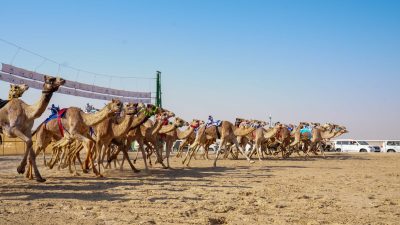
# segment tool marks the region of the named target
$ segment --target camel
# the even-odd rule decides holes
[[[263,157],[262,149],[266,142],[271,138],[275,136],[278,132],[280,128],[280,125],[279,125],[274,126],[274,127],[266,129],[262,127],[256,129],[255,131],[254,144],[252,150],[251,150],[249,155],[250,157],[255,153],[257,152],[257,154],[260,162],[261,161],[262,161],[261,157]]]
[[[110,154],[111,148],[113,146],[119,147],[118,152],[122,149],[124,151],[124,158],[127,153],[127,147],[125,151],[121,146],[125,144],[123,140],[124,140],[124,132],[121,131],[119,125],[123,125],[124,119],[130,120],[131,115],[126,114],[132,114],[132,115],[136,113],[137,109],[140,109],[139,114],[132,120],[132,124],[127,125],[133,126],[138,126],[154,114],[160,111],[160,108],[154,106],[149,103],[146,108],[141,102],[137,104],[128,104],[125,108],[125,114],[122,119],[122,121],[118,121],[117,117],[112,118],[113,121],[111,127],[113,130],[110,135],[112,138],[112,146],[107,146],[107,143],[101,147],[106,147],[104,152]],[[72,164],[75,168],[75,164],[76,158],[82,164],[79,157],[79,153],[83,148],[82,143],[75,140],[75,143],[71,143],[75,147],[70,148],[67,155],[61,155],[67,159],[63,159],[69,164],[64,165],[64,166],[68,165],[72,174],[71,167]],[[94,136],[98,139],[101,134],[101,131],[96,135],[93,129]],[[111,159],[109,156],[107,167],[110,165]],[[102,137],[102,139],[107,139],[107,137]],[[103,125],[107,125],[102,121]],[[134,171],[139,172],[135,168]],[[104,127],[109,128],[110,126],[106,126]],[[131,128],[129,126],[125,129]],[[118,143],[118,146],[114,145]],[[118,132],[121,132],[119,135]],[[104,135],[104,129],[103,132]]]
[[[102,164],[103,160],[109,149],[109,147],[113,139],[118,139],[126,137],[127,134],[132,125],[135,116],[138,111],[138,104],[129,103],[131,104],[127,104],[124,110],[124,114],[121,119],[120,123],[117,123],[116,118],[109,118],[104,120],[98,124],[94,127],[96,139],[96,148],[99,152],[98,159],[98,163]],[[136,173],[141,171],[136,169],[129,159],[127,149],[122,148],[122,153],[123,151],[124,156],[128,161],[132,169]],[[104,149],[102,156],[101,154],[101,150]],[[140,105],[140,108],[143,108],[143,105]],[[138,123],[138,121],[135,122]]]
[[[237,140],[237,136],[245,136],[252,131],[235,128],[231,122],[227,121],[222,121],[219,127],[214,126],[206,127],[206,125],[202,126],[198,131],[196,139],[194,143],[190,147],[183,162],[184,165],[186,161],[186,166],[189,166],[191,158],[193,157],[195,153],[201,146],[206,144],[208,140],[213,140],[220,139],[221,141],[216,154],[213,165],[215,168],[217,160],[222,148],[227,149],[227,144],[230,143],[234,145],[246,158],[250,163],[254,163],[245,153],[243,149],[239,145]],[[249,130],[253,130],[252,128]],[[208,149],[205,150],[208,151]]]
[[[200,120],[196,120],[194,119],[189,126],[189,124],[183,120],[177,117],[175,120],[174,124],[169,125],[162,127],[162,129],[158,132],[160,137],[166,144],[166,151],[167,167],[170,168],[169,157],[172,150],[173,144],[176,140],[181,139],[186,139],[191,135],[193,134],[195,129],[199,127],[200,123]],[[190,127],[184,131],[182,131],[178,128],[183,126],[188,126]]]
[[[146,154],[144,146],[146,144],[148,148],[152,148],[156,154],[157,158],[157,162],[158,162],[164,167],[162,168],[167,168],[163,162],[160,152],[159,140],[157,134],[164,125],[168,125],[168,119],[175,116],[173,112],[163,109],[162,111],[155,115],[155,120],[154,124],[151,120],[147,120],[147,121],[141,125],[130,130],[127,136],[127,143],[132,143],[133,141],[137,141],[139,146],[135,161],[136,162],[139,152],[139,150],[142,154],[145,166],[145,171],[148,172],[147,158],[151,159],[150,158],[150,154]]]
[[[22,97],[23,93],[29,89],[29,86],[25,84],[19,84],[21,85],[14,84],[10,84],[10,88],[8,98],[8,100],[10,100]]]
[[[20,164],[17,169],[17,173],[24,174],[28,158],[32,166],[36,177],[36,181],[41,182],[47,181],[41,176],[36,164],[35,157],[32,146],[32,129],[35,119],[39,118],[46,109],[54,92],[58,90],[60,86],[64,84],[66,80],[49,76],[44,76],[44,81],[41,98],[35,104],[31,105],[26,104],[25,102],[19,99],[13,99],[7,103],[4,107],[0,109],[0,126],[2,129],[2,133],[9,137],[14,138],[18,137],[26,143],[24,156]]]
[[[9,102],[10,100],[20,98],[24,93],[26,91],[29,89],[29,86],[25,84],[19,84],[21,85],[14,84],[10,84],[10,88],[8,96],[8,100],[1,100],[0,98],[0,108]],[[3,140],[2,136],[0,135],[0,140],[0,144],[2,144]],[[0,126],[0,133],[1,135],[2,131]]]
[[[94,147],[94,139],[89,135],[90,128],[101,122],[111,116],[121,111],[122,103],[118,100],[111,100],[103,109],[96,113],[91,114],[83,112],[80,108],[75,107],[71,107],[66,110],[64,115],[60,120],[62,127],[62,129],[57,118],[52,120],[47,123],[42,123],[33,133],[33,135],[37,134],[36,145],[36,154],[38,154],[46,149],[46,147],[53,141],[57,141],[54,145],[60,148],[69,144],[71,144],[72,140],[77,140],[83,143],[87,151],[87,155],[85,163],[85,169],[87,170],[89,161],[91,163],[93,171],[97,176],[101,176],[100,171],[97,171],[94,165],[92,148]],[[48,165],[52,168],[57,161],[57,154],[56,158]],[[66,137],[62,138],[65,130]]]
[[[339,136],[343,134],[348,132],[346,128],[342,126],[340,126],[333,124],[329,124],[329,123],[322,126],[317,123],[313,123],[311,124],[315,126],[314,127],[312,131],[312,137],[310,141],[310,145],[308,147],[307,152],[313,151],[317,156],[317,151],[320,150],[325,158],[325,154],[324,151],[322,147],[322,144],[326,143],[326,141]]]
[[[182,155],[184,148],[185,147],[189,145],[193,144],[196,138],[196,130],[205,123],[201,120],[193,120],[190,126],[193,128],[193,132],[191,132],[188,136],[184,137],[186,138],[177,136],[181,140],[183,140],[181,144],[179,146],[176,156],[178,158],[180,158]],[[196,121],[198,121],[198,123],[193,123]]]

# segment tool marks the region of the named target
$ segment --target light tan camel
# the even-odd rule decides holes
[[[36,154],[38,154],[42,151],[45,151],[46,147],[52,142],[55,141],[56,150],[60,151],[65,146],[71,144],[73,140],[77,140],[84,144],[84,145],[87,150],[87,155],[85,163],[85,170],[89,169],[87,164],[91,163],[93,171],[97,176],[101,176],[100,171],[97,171],[94,165],[93,154],[94,141],[89,132],[91,127],[97,124],[121,111],[122,105],[121,101],[117,100],[112,100],[100,111],[92,114],[86,113],[79,108],[75,107],[71,107],[67,109],[64,115],[61,119],[62,128],[59,125],[57,119],[50,120],[48,123],[42,123],[32,134],[37,134],[36,143]],[[55,163],[59,161],[56,157],[60,157],[61,152],[52,155],[52,161],[48,166],[53,167]],[[60,129],[64,130],[65,137],[63,138]]]
[[[236,147],[246,158],[250,163],[254,163],[245,153],[243,149],[239,145],[237,141],[237,136],[247,136],[250,131],[247,129],[241,129],[235,128],[231,122],[227,121],[222,121],[221,126],[218,127],[214,126],[207,127],[207,129],[205,125],[201,127],[198,131],[196,139],[194,143],[190,147],[183,162],[184,165],[186,161],[186,166],[189,166],[191,158],[193,157],[195,153],[201,146],[206,144],[208,140],[213,140],[220,139],[221,141],[216,154],[214,161],[214,167],[216,167],[216,163],[221,150],[223,148],[228,151],[227,147],[228,143],[235,145]],[[205,150],[208,151],[208,149]]]
[[[163,162],[162,157],[160,153],[160,148],[161,148],[157,134],[161,129],[164,125],[168,125],[168,119],[175,116],[174,113],[164,109],[155,116],[155,120],[154,124],[150,119],[140,126],[130,130],[127,136],[127,143],[131,143],[135,140],[138,144],[139,148],[136,157],[135,162],[136,162],[139,152],[142,152],[146,173],[148,170],[147,159],[151,160],[150,159],[151,151],[150,154],[146,154],[145,149],[145,143],[149,150],[153,150],[156,154],[157,160],[164,168],[168,168]]]
[[[190,134],[186,136],[184,135],[178,135],[179,140],[182,140],[181,144],[180,144],[177,152],[176,157],[179,158],[182,156],[183,151],[186,146],[189,146],[194,143],[194,142],[196,138],[196,132],[195,132],[198,128],[204,124],[204,121],[200,120],[196,120],[194,119],[190,125],[193,130]],[[181,137],[184,136],[186,137]]]
[[[185,139],[189,137],[194,131],[195,127],[199,125],[199,120],[193,120],[190,127],[189,125],[189,123],[178,117],[176,117],[174,123],[169,125],[163,126],[161,130],[158,132],[159,136],[160,139],[165,142],[166,146],[166,151],[167,167],[170,168],[170,164],[169,160],[170,154],[171,153],[174,142],[179,139]],[[183,127],[181,126],[189,126],[185,131],[180,131],[179,127]]]
[[[254,144],[252,149],[249,155],[250,157],[255,153],[257,153],[259,161],[262,161],[263,154],[262,149],[266,143],[270,138],[275,137],[278,132],[280,128],[280,125],[279,125],[274,126],[274,127],[266,129],[262,127],[256,129],[255,134],[254,140]]]
[[[14,84],[10,84],[10,88],[8,98],[8,100],[3,102],[4,103],[0,105],[4,105],[8,103],[8,101],[22,97],[23,93],[29,89],[29,86],[25,84],[19,84],[21,85]],[[0,144],[2,144],[2,135],[0,135]],[[1,127],[0,128],[0,134],[2,134]],[[4,101],[0,99],[0,103],[2,101]]]
[[[33,167],[37,182],[43,182],[45,181],[40,174],[36,164],[35,157],[32,146],[32,129],[35,119],[40,117],[48,105],[54,92],[58,90],[60,86],[64,84],[65,80],[58,78],[48,76],[44,76],[44,83],[41,98],[33,105],[28,105],[20,99],[13,99],[0,109],[0,127],[2,127],[2,131],[6,136],[14,138],[17,137],[21,139],[26,143],[24,156],[17,170],[21,175],[25,172],[28,156],[30,163]]]
[[[132,137],[131,135],[136,132],[134,131],[137,129],[149,120],[151,116],[157,115],[155,116],[160,116],[164,115],[165,116],[169,115],[170,112],[161,108],[155,106],[151,104],[148,104],[147,107],[140,110],[139,114],[134,120],[125,136],[122,136],[118,138],[114,138],[112,141],[115,146],[117,147],[112,155],[108,160],[108,165],[106,166],[109,166],[112,160],[116,160],[118,155],[120,151],[124,149],[125,152],[129,152],[128,151],[132,142]],[[121,171],[123,168],[123,164],[125,160],[126,156],[124,154],[123,160],[121,166]],[[146,171],[148,170],[146,161],[145,160]],[[146,154],[143,151],[142,154]]]
[[[8,100],[10,100],[22,97],[23,93],[29,89],[29,86],[25,84],[19,84],[21,85],[14,84],[10,84],[10,88],[8,98]]]
[[[323,149],[322,144],[326,143],[326,141],[331,139],[332,138],[337,137],[343,134],[348,132],[346,128],[344,127],[333,124],[326,124],[322,126],[317,123],[313,123],[311,124],[315,126],[314,127],[312,131],[312,137],[307,152],[313,152],[316,156],[318,151],[321,151],[325,158],[325,154]]]
[[[109,118],[104,120],[98,124],[94,127],[96,140],[96,148],[100,152],[98,161],[101,165],[105,157],[108,152],[108,160],[110,157],[110,153],[109,148],[111,143],[113,139],[125,138],[133,124],[132,123],[134,120],[136,113],[139,111],[138,104],[131,103],[126,105],[124,110],[124,114],[119,122],[118,122],[116,118]],[[129,159],[127,149],[122,148],[122,153],[123,151],[124,156],[128,161],[132,169],[136,173],[141,171],[137,170]],[[139,105],[140,109],[144,108],[143,105]],[[137,119],[136,123],[140,122]]]

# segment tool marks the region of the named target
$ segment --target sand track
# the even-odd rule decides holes
[[[400,154],[381,154],[329,154],[326,160],[318,157],[307,161],[297,158],[286,160],[268,160],[250,165],[244,160],[220,160],[218,169],[211,168],[212,161],[194,160],[191,168],[182,169],[178,160],[174,159],[171,164],[176,167],[172,170],[164,170],[157,167],[153,168],[150,174],[133,174],[127,167],[123,172],[115,169],[107,171],[106,178],[99,179],[87,174],[77,177],[71,176],[67,170],[49,170],[40,166],[43,176],[49,180],[44,184],[28,181],[15,171],[21,157],[0,157],[0,224],[398,224],[400,216]],[[143,165],[139,161],[138,168]],[[39,166],[43,162],[39,159]]]

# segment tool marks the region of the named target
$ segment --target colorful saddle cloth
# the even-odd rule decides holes
[[[0,99],[0,109],[4,107],[9,101],[10,100],[4,100]]]
[[[66,108],[62,109],[58,110],[60,111],[53,111],[52,109],[52,114],[43,122],[47,124],[50,121],[54,119],[60,118],[64,118],[65,114],[67,110]]]
[[[222,122],[221,120],[218,120],[214,121],[208,121],[206,125],[207,128],[210,127],[214,126],[219,127],[221,126]]]
[[[308,127],[303,127],[305,128],[300,129],[300,133],[302,134],[306,133],[309,139],[313,138],[312,137],[312,128]]]

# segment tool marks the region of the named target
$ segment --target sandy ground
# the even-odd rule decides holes
[[[327,159],[313,158],[307,161],[297,158],[286,160],[270,160],[249,165],[245,160],[220,160],[218,169],[211,168],[212,161],[194,160],[191,168],[182,169],[178,160],[174,159],[172,164],[176,167],[172,170],[165,170],[155,167],[149,175],[142,173],[134,174],[127,169],[121,171],[114,169],[107,171],[107,177],[102,179],[94,178],[88,173],[78,177],[73,177],[65,170],[60,171],[46,169],[41,166],[42,175],[49,180],[43,184],[26,180],[21,176],[16,174],[16,168],[21,157],[0,157],[0,224],[190,224],[400,224],[400,154],[380,154],[329,154]],[[138,162],[138,167],[142,166],[142,162]]]

